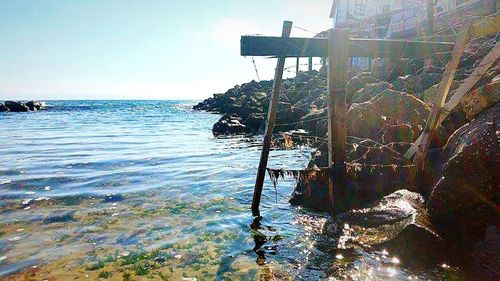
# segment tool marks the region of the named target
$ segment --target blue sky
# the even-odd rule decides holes
[[[0,0],[0,100],[13,99],[202,99],[241,83],[257,79],[251,59],[239,56],[239,36],[245,34],[280,35],[282,20],[292,20],[296,26],[319,32],[330,27],[329,12],[331,0],[201,0],[195,1],[183,0],[143,1],[117,0]],[[272,79],[275,59],[255,58],[261,79]],[[291,35],[312,37],[311,33],[294,28]],[[296,62],[291,59],[287,65],[292,66]]]

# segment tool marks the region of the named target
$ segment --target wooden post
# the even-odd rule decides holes
[[[296,77],[299,73],[300,61],[300,57],[297,57],[296,60]]]
[[[427,29],[426,29],[428,34],[426,35],[431,35],[433,34],[434,26],[434,0],[427,0]]]
[[[281,87],[285,61],[285,57],[279,55],[276,68],[273,85],[273,89],[268,111],[267,121],[260,160],[259,163],[252,203],[252,213],[255,217],[260,215],[259,207],[262,193],[263,186],[269,154],[274,126],[275,125],[276,113]],[[282,37],[289,37],[293,23],[289,21],[283,21]]]
[[[457,39],[454,48],[451,60],[447,65],[442,79],[439,84],[436,96],[423,133],[419,147],[418,146],[413,163],[416,165],[415,173],[411,174],[409,180],[410,183],[415,183],[416,175],[416,171],[421,170],[423,167],[424,160],[432,138],[438,125],[440,114],[445,103],[458,66],[459,65],[461,56],[466,45],[470,37],[471,23],[470,21],[466,26],[463,33]]]
[[[308,71],[312,71],[313,69],[313,59],[314,58],[310,57],[308,59]]]
[[[347,188],[346,153],[346,99],[345,88],[347,77],[349,58],[349,31],[342,29],[332,29],[329,31],[328,58],[328,87],[329,91],[328,108],[328,160],[331,173],[329,184],[329,194],[333,214],[347,209],[350,204],[350,200]]]

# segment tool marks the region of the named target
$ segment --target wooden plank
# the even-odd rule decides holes
[[[349,198],[346,181],[347,177],[346,164],[346,96],[345,90],[348,73],[348,69],[349,61],[348,57],[349,51],[349,31],[342,29],[331,29],[328,37],[329,41],[328,66],[328,87],[329,91],[328,110],[328,152],[329,166],[332,170],[329,182],[329,193],[332,213],[337,213],[346,210],[349,206]]]
[[[459,103],[460,101],[473,87],[500,56],[500,45],[498,42],[495,46],[481,62],[479,66],[475,68],[472,74],[460,85],[458,89],[454,91],[452,96],[449,100],[443,107],[443,108],[440,112],[438,120],[438,125],[442,122]],[[416,152],[418,147],[420,147],[423,139],[424,134],[422,133],[414,144],[405,154],[406,158],[411,158]]]
[[[380,39],[350,38],[349,57],[375,57],[398,58],[431,58],[437,53],[443,53],[450,52],[453,48],[454,42],[435,42],[394,40]],[[328,57],[328,39],[322,38],[292,38],[274,37],[252,36],[241,36],[241,56],[267,56],[290,57]]]
[[[280,57],[278,59],[274,77],[273,88],[271,99],[269,106],[267,120],[267,124],[263,141],[262,150],[258,168],[252,203],[252,214],[255,216],[260,216],[259,208],[265,176],[268,160],[276,116],[276,112],[280,94],[285,62],[285,57]],[[292,26],[292,22],[288,21],[283,22],[282,35],[284,37],[289,37]]]
[[[415,171],[420,170],[424,162],[432,138],[435,134],[435,131],[438,125],[439,117],[446,100],[458,66],[459,65],[461,56],[470,37],[471,23],[470,21],[466,26],[463,32],[457,39],[454,48],[451,60],[447,63],[443,77],[438,86],[437,94],[434,100],[434,103],[426,123],[426,126],[424,130],[418,147],[417,148],[415,157],[413,161],[417,168]],[[414,183],[416,174],[412,174],[409,179],[410,183]]]

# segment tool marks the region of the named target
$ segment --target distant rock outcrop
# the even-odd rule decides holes
[[[0,103],[0,112],[21,112],[34,111],[42,109],[45,107],[44,103],[37,101],[33,100],[25,103],[21,102],[11,101],[5,101],[4,103]]]

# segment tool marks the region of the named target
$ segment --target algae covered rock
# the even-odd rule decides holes
[[[443,237],[456,241],[464,246],[469,246],[482,237],[487,227],[496,224],[500,221],[497,204],[500,200],[500,178],[498,172],[500,165],[500,103],[479,115],[476,119],[458,129],[449,139],[440,157],[444,161],[442,176],[433,189],[427,203],[427,207],[432,220]]]

